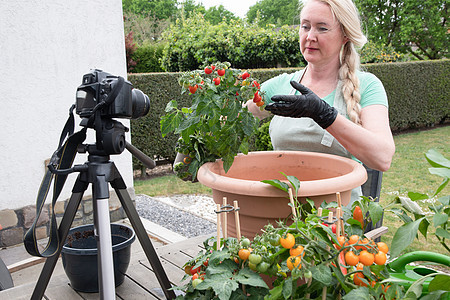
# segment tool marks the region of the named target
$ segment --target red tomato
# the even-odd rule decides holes
[[[219,76],[223,76],[225,73],[225,69],[219,69],[217,72]]]
[[[336,224],[332,224],[331,228],[333,233],[336,233]]]
[[[242,79],[244,80],[249,77],[250,77],[250,75],[246,70],[242,75]]]
[[[261,101],[262,99],[262,98],[257,91],[254,95],[253,102],[254,102],[256,103]]]
[[[211,74],[213,70],[212,69],[211,67],[205,67],[204,72],[207,74]]]
[[[214,81],[215,85],[219,85],[220,83],[220,78],[218,77],[216,78],[214,78],[213,81]]]
[[[191,94],[194,94],[196,91],[198,87],[197,83],[195,86],[189,86],[189,90]]]

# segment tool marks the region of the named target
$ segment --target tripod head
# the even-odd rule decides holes
[[[88,153],[92,155],[105,156],[120,154],[126,149],[134,156],[150,169],[156,166],[155,162],[138,149],[126,142],[125,133],[130,130],[120,122],[112,118],[122,118],[135,119],[146,115],[149,111],[150,102],[148,96],[138,89],[134,89],[130,82],[119,76],[115,76],[98,69],[95,69],[83,76],[82,84],[77,88],[76,99],[76,103],[71,107],[70,114],[71,116],[68,121],[73,120],[73,109],[76,108],[76,112],[82,119],[79,126],[84,127],[83,132],[89,128],[94,129],[96,133],[96,140],[95,144],[81,144],[79,141],[75,152],[82,153]],[[52,158],[48,167],[53,174],[68,174],[74,172],[79,172],[84,170],[84,166],[77,166],[67,169],[58,169],[57,163],[61,157],[58,150]],[[68,129],[69,133],[65,133],[67,125],[66,124],[62,137],[66,134],[72,135]]]

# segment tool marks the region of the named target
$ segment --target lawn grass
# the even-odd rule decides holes
[[[394,136],[396,147],[396,151],[390,169],[383,174],[383,180],[380,201],[381,206],[385,206],[394,200],[397,195],[405,195],[409,191],[424,193],[431,195],[442,181],[441,177],[431,175],[428,171],[429,165],[425,158],[424,154],[432,147],[448,158],[450,153],[450,126],[445,126],[434,129],[402,134]],[[146,194],[150,196],[164,196],[178,194],[203,194],[212,195],[211,189],[206,187],[199,183],[185,182],[173,175],[168,175],[148,180],[143,180],[135,181],[135,190],[137,194]],[[433,233],[429,235],[426,241],[422,235],[406,251],[422,250],[439,252],[447,254],[444,248],[438,244],[437,240]],[[383,221],[383,225],[389,228],[388,234],[383,235],[382,240],[390,245],[394,234],[397,228],[403,224],[395,217],[391,214],[385,214]],[[448,187],[445,188],[440,195],[448,194]]]

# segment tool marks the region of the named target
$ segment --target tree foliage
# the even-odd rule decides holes
[[[437,59],[449,57],[448,47],[449,43],[448,6],[448,0],[425,0],[421,1],[411,0],[355,0],[369,34],[370,39],[393,47],[398,51],[402,53],[409,53],[419,59]]]
[[[260,0],[254,5],[250,7],[246,15],[250,23],[257,21],[260,26],[265,26],[271,24],[278,26],[287,25],[299,25],[299,0]]]
[[[150,14],[156,18],[161,20],[162,19],[168,19],[171,17],[176,15],[178,9],[177,6],[177,0],[122,0],[123,12],[129,12],[137,14],[141,14],[145,15]]]
[[[198,69],[205,65],[220,61],[228,61],[236,68],[263,68],[281,66],[298,66],[302,60],[298,44],[298,30],[285,26],[280,28],[270,27],[261,28],[256,24],[249,24],[244,20],[240,19],[236,20],[224,21],[216,25],[211,24],[200,14],[196,14],[191,18],[184,20],[178,20],[163,34],[163,38],[167,43],[162,60],[163,68],[167,71],[182,71]]]
[[[223,5],[218,5],[220,6],[213,6],[208,9],[205,13],[204,15],[205,19],[211,23],[211,24],[216,25],[223,21],[224,20],[235,20],[239,18],[234,15],[234,14],[226,9]]]

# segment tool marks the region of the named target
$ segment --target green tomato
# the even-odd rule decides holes
[[[274,234],[270,236],[269,241],[272,246],[276,246],[280,245],[280,235],[278,234]]]
[[[197,278],[193,280],[192,283],[193,287],[196,288],[203,280],[199,278]]]
[[[257,271],[261,273],[264,273],[269,269],[270,265],[270,264],[264,261],[263,261],[257,265]]]
[[[308,279],[312,278],[312,272],[309,270],[308,270],[304,272],[304,276],[307,280]]]
[[[256,271],[257,271],[257,265],[249,261],[248,265],[251,270]]]
[[[276,263],[275,263],[271,265],[270,266],[268,270],[268,274],[272,276],[273,276],[277,275],[278,271],[278,267]]]
[[[247,238],[245,238],[241,240],[241,244],[243,248],[248,248],[250,244],[250,240]]]
[[[252,253],[249,256],[249,262],[254,263],[252,264],[258,265],[262,260],[262,259],[261,255]]]

